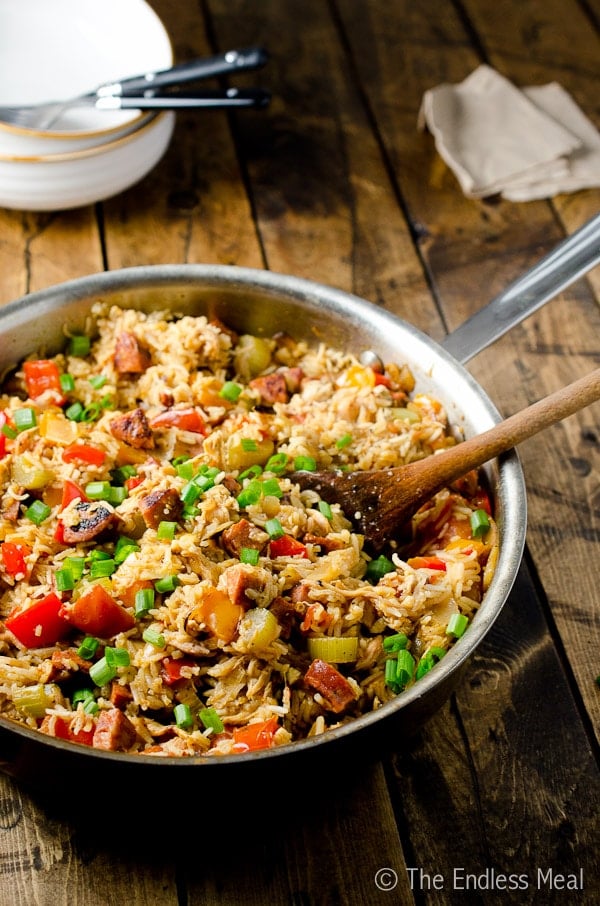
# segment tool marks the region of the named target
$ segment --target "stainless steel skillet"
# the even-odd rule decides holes
[[[237,330],[268,335],[280,329],[313,342],[322,341],[357,352],[370,347],[386,361],[406,361],[413,368],[420,389],[434,393],[445,404],[451,421],[461,426],[468,437],[486,429],[501,417],[487,395],[462,364],[600,262],[600,215],[578,231],[439,346],[419,330],[358,297],[306,280],[270,272],[226,266],[180,265],[139,267],[93,275],[36,292],[0,308],[0,374],[34,350],[51,354],[63,346],[65,332],[87,329],[93,302],[100,299],[124,306],[217,316]],[[526,491],[518,456],[513,452],[490,465],[487,471],[494,497],[501,536],[501,553],[494,581],[469,631],[431,672],[388,705],[345,726],[312,739],[243,756],[180,759],[143,757],[100,751],[53,739],[0,719],[0,768],[28,783],[46,787],[48,777],[69,796],[79,778],[100,777],[128,792],[151,783],[193,782],[203,788],[224,789],[265,772],[270,776],[281,767],[288,774],[295,760],[302,760],[304,771],[331,758],[336,762],[343,752],[376,752],[385,740],[415,731],[440,707],[457,683],[460,671],[495,621],[508,597],[519,568],[526,536]]]

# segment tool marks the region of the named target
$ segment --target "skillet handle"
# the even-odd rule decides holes
[[[600,214],[598,214],[562,242],[551,252],[443,340],[441,344],[453,357],[463,364],[480,352],[541,307],[565,288],[588,272],[600,262]]]
[[[197,59],[178,64],[168,69],[127,78],[100,86],[96,92],[97,97],[131,95],[218,76],[257,69],[265,65],[268,59],[266,50],[258,46],[244,49],[235,49],[215,56]]]

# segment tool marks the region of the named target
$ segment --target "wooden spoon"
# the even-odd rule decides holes
[[[368,544],[375,552],[379,551],[425,502],[445,486],[546,428],[600,399],[600,368],[506,419],[484,433],[468,439],[447,450],[406,465],[379,470],[347,472],[336,470],[315,472],[299,471],[289,476],[302,488],[315,490],[325,501],[339,503],[346,516],[354,522]]]

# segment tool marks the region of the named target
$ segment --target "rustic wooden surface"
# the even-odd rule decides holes
[[[191,813],[185,825],[161,805],[153,822],[140,827],[127,802],[117,804],[90,779],[88,817],[72,816],[0,775],[0,906],[190,906],[209,904],[294,906],[477,903],[596,904],[600,895],[599,829],[600,657],[600,596],[598,591],[600,412],[598,404],[521,446],[529,500],[528,545],[521,572],[502,615],[470,663],[457,691],[416,738],[394,741],[392,754],[348,776],[291,776],[285,788],[263,790],[263,808],[248,807],[243,789],[236,811]],[[90,272],[146,263],[219,262],[293,273],[358,293],[406,318],[439,340],[600,208],[600,191],[591,190],[526,204],[467,200],[415,120],[424,90],[444,81],[459,81],[484,61],[521,85],[559,81],[600,127],[599,0],[422,0],[259,0],[151,0],[172,36],[177,61],[235,46],[264,44],[272,55],[266,70],[236,80],[270,86],[274,97],[269,111],[228,116],[215,112],[179,115],[173,142],[163,160],[138,186],[102,204],[73,211],[37,214],[0,210],[0,302]],[[599,268],[472,361],[468,367],[507,415],[590,370],[600,359]],[[500,874],[512,875],[519,890],[501,890]],[[465,893],[464,871],[478,877]],[[579,889],[560,890],[561,877]]]

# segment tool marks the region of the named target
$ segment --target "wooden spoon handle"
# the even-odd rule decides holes
[[[432,478],[432,486],[441,486],[456,479],[472,469],[480,466],[539,432],[600,399],[600,368],[509,417],[485,432],[460,443],[455,447],[436,455],[433,460],[427,458],[411,465],[411,470],[427,463],[435,463],[435,474]]]

